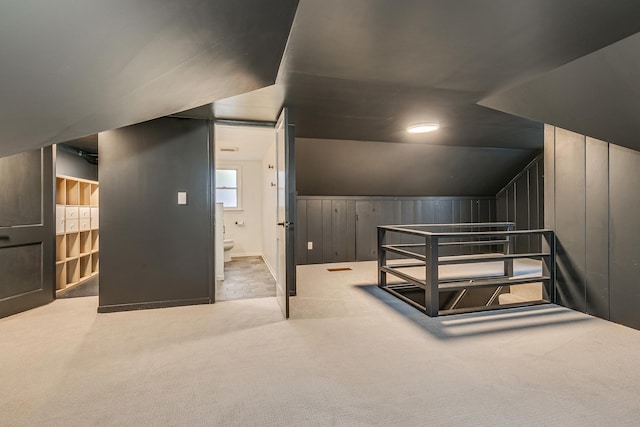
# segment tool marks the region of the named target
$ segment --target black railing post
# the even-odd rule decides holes
[[[382,247],[385,243],[386,233],[386,229],[379,226],[377,229],[378,245],[378,287],[385,287],[387,283],[386,282],[386,273],[382,267],[386,266],[386,251]]]
[[[438,316],[439,310],[439,294],[438,261],[439,257],[438,252],[438,237],[430,235],[432,236],[426,236],[425,243],[426,250],[425,265],[426,274],[425,277],[425,309],[427,316],[434,317]]]
[[[542,234],[548,248],[549,255],[544,257],[543,258],[543,276],[549,277],[549,284],[547,290],[549,301],[553,303],[556,303],[555,280],[556,267],[555,264],[555,251],[556,253],[555,235],[553,231],[547,231]]]

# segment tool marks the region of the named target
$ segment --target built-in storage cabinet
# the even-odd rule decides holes
[[[80,283],[99,272],[99,186],[97,182],[62,176],[57,176],[56,181],[56,289],[60,291]]]

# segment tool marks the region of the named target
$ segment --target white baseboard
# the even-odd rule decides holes
[[[232,260],[233,258],[250,257],[262,257],[262,253],[258,252],[248,252],[246,253],[232,253],[231,256]]]
[[[264,255],[261,255],[262,258],[265,264],[269,270],[274,280],[277,280],[275,271],[274,270]]]

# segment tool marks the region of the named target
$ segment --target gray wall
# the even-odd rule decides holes
[[[534,158],[538,152],[527,150],[441,146],[423,144],[296,138],[297,188],[299,196],[339,196],[343,195],[370,196],[493,196]]]
[[[56,174],[96,181],[98,180],[98,166],[90,163],[78,155],[78,150],[63,144],[56,144]]]
[[[99,311],[109,311],[211,302],[213,270],[213,247],[210,173],[212,163],[209,146],[209,122],[201,120],[165,118],[99,134],[101,219]],[[177,205],[177,191],[188,192],[188,205]]]
[[[373,260],[377,259],[377,225],[433,223],[484,222],[495,221],[495,198],[443,197],[329,197],[306,197],[302,196],[297,198],[297,219],[296,232],[297,264],[307,264]],[[312,242],[314,249],[308,250],[308,242]]]
[[[524,169],[513,178],[496,196],[496,217],[498,221],[511,221],[516,223],[516,229],[536,229],[543,228],[544,192],[543,178],[544,174],[544,160],[543,155],[539,155]],[[541,240],[536,237],[518,237],[515,241],[515,250],[519,253],[536,252],[541,250]]]
[[[545,226],[555,229],[558,243],[557,262],[557,301],[562,305],[635,328],[640,328],[640,287],[637,279],[640,275],[640,248],[637,237],[640,233],[640,220],[637,214],[640,210],[640,152],[611,144],[552,126],[545,126]]]

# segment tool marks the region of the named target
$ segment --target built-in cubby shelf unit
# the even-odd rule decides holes
[[[99,187],[98,182],[63,176],[56,176],[56,290],[60,292],[82,282],[98,273],[99,269]]]

